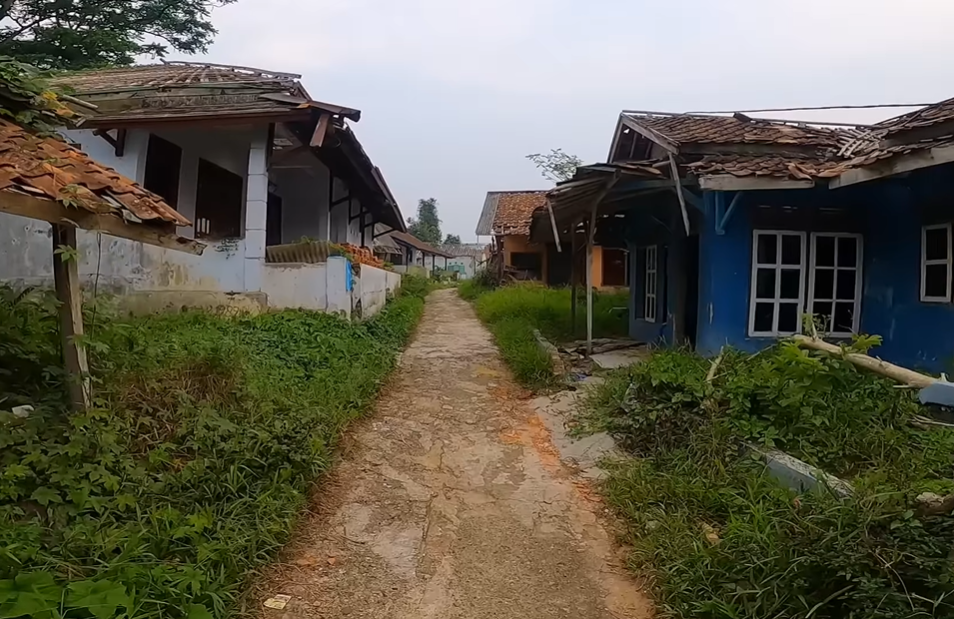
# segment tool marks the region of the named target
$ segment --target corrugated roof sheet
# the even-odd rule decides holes
[[[0,191],[14,191],[62,202],[100,214],[115,214],[126,221],[159,221],[187,227],[192,223],[166,203],[159,196],[148,191],[110,168],[98,164],[82,152],[56,137],[40,137],[7,120],[0,120]]]

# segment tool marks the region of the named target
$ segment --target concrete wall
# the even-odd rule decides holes
[[[245,292],[244,267],[245,245],[242,239],[209,245],[202,256],[168,250],[103,234],[79,230],[77,237],[80,255],[79,270],[85,285],[98,281],[100,289],[115,292],[167,290],[202,290],[224,292]],[[17,285],[52,285],[53,250],[50,225],[44,222],[3,213],[0,217],[0,281]]]
[[[449,270],[457,271],[459,279],[471,279],[476,274],[476,259],[472,256],[457,256],[459,257],[449,258],[447,262]]]
[[[266,264],[264,269],[263,290],[267,297],[269,307],[281,309],[304,309],[325,311],[328,305],[327,292],[327,264],[299,264]]]
[[[365,265],[360,265],[359,275],[355,280],[355,286],[354,305],[356,313],[363,318],[367,318],[376,314],[383,309],[387,301],[399,288],[401,280],[400,274]]]

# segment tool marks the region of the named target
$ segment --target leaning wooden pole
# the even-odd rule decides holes
[[[570,227],[571,240],[570,257],[571,307],[571,330],[573,337],[576,337],[577,331],[577,286],[578,272],[577,261],[578,257],[577,238],[576,229],[579,222],[573,221]]]
[[[90,408],[90,389],[87,357],[85,349],[79,341],[84,333],[82,313],[82,299],[78,273],[76,228],[71,226],[56,224],[52,228],[55,291],[59,302],[59,312],[63,354],[69,385],[70,398],[74,410],[80,412]]]
[[[902,367],[863,354],[846,352],[842,348],[815,338],[803,335],[795,335],[793,339],[799,346],[824,352],[843,359],[857,366],[907,385],[918,388],[924,388],[935,383],[936,379]]]
[[[598,202],[593,205],[589,225],[587,231],[586,259],[587,313],[587,357],[591,356],[593,343],[593,249],[598,208]]]

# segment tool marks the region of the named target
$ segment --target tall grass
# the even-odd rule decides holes
[[[88,341],[96,399],[93,410],[79,415],[67,412],[52,306],[44,294],[0,294],[0,355],[0,387],[0,591],[0,616],[68,616],[190,618],[227,617],[236,611],[245,578],[273,556],[285,541],[315,479],[331,465],[334,443],[349,422],[367,410],[422,313],[426,288],[409,279],[407,288],[377,316],[364,323],[350,323],[329,314],[290,310],[251,317],[226,317],[197,312],[100,322],[102,328]],[[36,408],[26,416],[11,413],[9,406],[29,402]],[[15,613],[6,604],[22,604]]]
[[[475,279],[460,284],[459,293],[463,298],[473,301],[478,316],[492,332],[504,358],[518,380],[525,385],[536,388],[542,388],[552,381],[552,362],[549,355],[539,347],[532,330],[537,329],[548,339],[557,343],[570,341],[585,334],[586,308],[585,295],[579,295],[577,324],[574,330],[571,312],[571,291],[567,289],[555,289],[532,283],[515,284],[494,289],[483,288]],[[628,333],[627,311],[628,297],[625,293],[604,293],[596,291],[594,295],[594,336],[599,337],[622,337]]]

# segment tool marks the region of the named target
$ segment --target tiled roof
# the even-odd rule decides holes
[[[448,258],[452,257],[450,254],[427,243],[408,233],[397,231],[392,231],[389,235],[394,241],[400,244],[414,248],[425,253]]]
[[[84,71],[65,74],[56,77],[52,82],[58,86],[68,86],[78,94],[83,94],[152,88],[164,88],[203,84],[251,84],[293,87],[299,75],[233,67],[184,63],[165,63],[159,64]]]
[[[695,174],[729,174],[740,177],[751,176],[765,176],[784,177],[802,180],[817,178],[830,178],[838,175],[849,167],[848,162],[832,159],[778,155],[715,155],[703,157],[700,161],[685,166]]]
[[[94,114],[83,110],[88,125],[108,126],[112,123],[130,123],[171,119],[201,119],[228,116],[250,116],[299,114],[309,109],[324,111],[353,120],[360,120],[360,111],[337,105],[313,101],[298,80],[299,75],[220,65],[185,63],[169,63],[160,65],[145,65],[115,69],[92,70],[62,75],[53,80],[54,85],[72,89],[76,97],[95,104],[98,108]]]
[[[496,207],[493,222],[493,233],[497,235],[528,235],[533,213],[536,209],[547,206],[547,191],[513,191],[511,192],[490,192],[496,200]]]
[[[918,110],[889,119],[875,125],[875,130],[882,135],[889,135],[902,131],[935,125],[944,122],[954,120],[954,97],[922,108]]]
[[[808,126],[802,126],[751,119],[741,119],[731,116],[716,116],[708,115],[629,113],[624,112],[624,116],[641,126],[646,127],[679,144],[695,143],[700,144],[765,144],[837,147],[844,139],[844,132],[835,130]]]
[[[84,153],[55,137],[40,137],[7,120],[0,120],[0,191],[13,191],[57,201],[98,214],[115,214],[126,222],[153,221],[170,223],[180,226],[190,226],[190,222],[155,194],[148,191],[111,169],[95,162]]]

